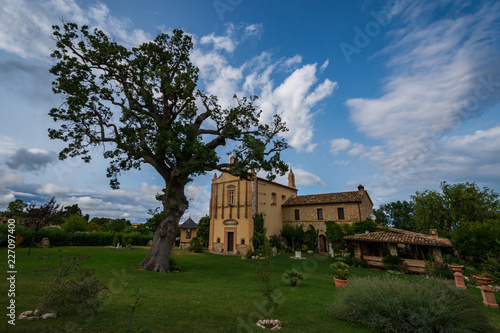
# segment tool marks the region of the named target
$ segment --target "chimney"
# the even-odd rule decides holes
[[[437,229],[430,229],[429,232],[431,237],[438,238]]]
[[[358,193],[362,195],[363,193],[364,195],[364,187],[360,184],[358,187]]]

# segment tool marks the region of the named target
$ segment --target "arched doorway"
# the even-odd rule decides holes
[[[319,251],[322,252],[327,252],[327,246],[326,239],[325,235],[320,235],[319,238]]]

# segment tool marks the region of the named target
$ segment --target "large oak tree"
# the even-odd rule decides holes
[[[54,26],[53,31],[56,47],[51,56],[58,61],[49,71],[57,77],[53,82],[53,92],[62,95],[65,103],[50,111],[50,116],[61,125],[56,129],[49,129],[50,138],[63,140],[69,144],[60,153],[60,158],[80,156],[88,163],[91,159],[90,150],[97,145],[104,148],[104,157],[111,159],[107,174],[112,188],[119,188],[117,176],[123,171],[138,168],[144,163],[151,165],[163,179],[165,189],[157,196],[163,206],[162,219],[155,231],[152,248],[141,264],[142,269],[168,273],[170,253],[176,235],[180,218],[189,206],[185,194],[185,186],[197,176],[212,170],[217,170],[245,178],[250,177],[252,169],[261,169],[268,172],[271,178],[286,171],[288,166],[280,159],[280,152],[288,147],[279,134],[287,130],[279,115],[274,116],[272,123],[264,125],[261,120],[261,112],[255,104],[256,97],[234,98],[234,105],[225,109],[220,106],[215,96],[208,95],[197,89],[198,70],[190,60],[190,52],[193,46],[191,37],[176,29],[171,35],[159,34],[154,40],[130,49],[119,44],[98,29],[91,30],[86,26],[79,27],[75,23],[63,22],[62,27]],[[237,157],[234,163],[222,163],[218,155],[219,147],[230,145],[230,155]]]

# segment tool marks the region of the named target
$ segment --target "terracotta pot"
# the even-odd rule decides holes
[[[473,276],[480,284],[484,285],[488,285],[492,284],[493,280],[492,278],[486,278],[473,275],[475,276]]]
[[[462,265],[448,265],[449,268],[454,272],[461,272],[464,268],[464,266]]]
[[[339,279],[335,277],[334,278],[334,282],[336,287],[343,288],[345,287],[348,281],[349,280],[345,280]]]

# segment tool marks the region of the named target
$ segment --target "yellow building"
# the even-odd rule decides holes
[[[268,237],[274,234],[279,235],[282,225],[282,213],[281,206],[288,198],[297,196],[293,172],[290,170],[288,186],[266,180],[255,176],[248,180],[242,179],[223,172],[218,178],[215,174],[212,181],[210,211],[210,232],[209,247],[210,251],[241,254],[246,252],[247,248],[251,245],[251,239],[253,235],[253,219],[256,213],[263,213],[264,219],[264,227],[266,228]]]
[[[319,232],[319,245],[322,252],[327,250],[325,233],[326,229],[324,221],[349,222],[355,222],[367,219],[373,212],[373,204],[368,194],[360,184],[358,191],[298,196],[293,171],[290,169],[287,186],[260,178],[255,175],[250,179],[246,180],[224,173],[219,176],[215,174],[211,185],[209,250],[222,253],[244,254],[251,245],[251,239],[253,235],[253,220],[256,213],[263,213],[266,236],[279,235],[284,223],[301,225],[305,231],[311,223]]]
[[[190,242],[192,238],[196,237],[197,231],[199,227],[197,223],[195,222],[189,217],[183,224],[179,226],[180,230],[180,241],[179,248],[181,249],[185,249],[189,247],[190,246]]]

